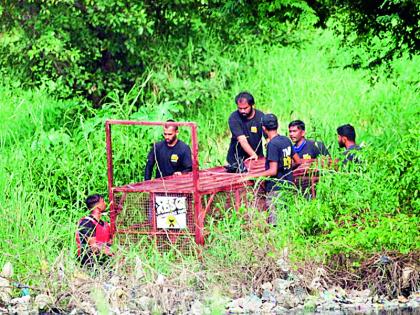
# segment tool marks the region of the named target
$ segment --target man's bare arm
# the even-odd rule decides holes
[[[251,174],[250,173],[247,177],[251,178],[252,177],[265,177],[276,176],[278,171],[278,162],[274,161],[270,161],[269,164],[269,169],[266,170],[259,173]]]
[[[250,157],[246,160],[254,160],[258,159],[258,155],[256,153],[252,148],[249,143],[245,135],[240,135],[242,136],[238,136],[237,139],[239,143],[243,149],[249,156]]]

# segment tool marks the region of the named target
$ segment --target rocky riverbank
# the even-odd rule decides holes
[[[362,291],[352,290],[345,290],[339,287],[335,287],[319,291],[318,294],[308,294],[305,289],[294,283],[296,282],[281,279],[277,279],[271,283],[265,283],[263,286],[263,292],[261,296],[254,294],[232,300],[227,306],[227,314],[257,313],[270,314],[282,314],[291,313],[298,314],[319,313],[323,314],[328,313],[340,314],[357,313],[378,313],[382,311],[395,311],[399,309],[404,309],[417,310],[420,314],[420,292],[413,293],[408,297],[400,296],[395,299],[389,299],[383,296],[379,296],[374,294],[368,289]]]
[[[48,279],[44,287],[31,287],[13,281],[13,269],[10,263],[4,266],[0,279],[0,313],[19,314],[186,314],[194,315],[203,314],[289,314],[328,313],[332,314],[373,313],[393,312],[408,309],[414,314],[420,313],[420,284],[418,280],[418,265],[402,273],[398,295],[393,297],[380,294],[372,283],[372,289],[355,290],[329,284],[329,276],[326,270],[321,266],[308,271],[301,268],[292,271],[287,260],[281,259],[276,262],[277,276],[267,281],[254,281],[257,285],[245,291],[232,288],[228,290],[206,282],[206,271],[192,272],[185,268],[180,269],[177,277],[166,277],[158,273],[151,279],[146,277],[142,262],[138,259],[128,273],[117,270],[92,273],[75,268],[67,272],[60,263],[46,275]],[[267,270],[254,273],[254,280],[264,279],[271,272]]]

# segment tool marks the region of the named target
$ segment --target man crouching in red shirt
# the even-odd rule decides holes
[[[108,261],[110,256],[113,256],[110,250],[111,241],[110,228],[109,224],[106,222],[101,220],[101,216],[107,207],[103,197],[98,194],[90,195],[86,200],[86,206],[92,212],[88,215],[80,219],[76,233],[76,239],[78,250],[78,258],[82,266],[93,267],[97,263],[102,265]]]

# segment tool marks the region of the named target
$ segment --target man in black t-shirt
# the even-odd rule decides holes
[[[145,169],[145,180],[150,180],[152,177],[154,166],[157,165],[156,178],[166,177],[172,175],[180,175],[184,172],[190,172],[192,169],[192,165],[191,150],[189,146],[177,138],[179,132],[178,127],[170,124],[165,124],[163,130],[164,140],[154,144],[150,152],[149,152]],[[172,120],[167,122],[173,122]]]
[[[294,151],[292,143],[286,136],[279,135],[277,131],[278,127],[278,122],[277,117],[273,114],[267,114],[263,116],[262,123],[262,127],[269,140],[267,148],[265,171],[257,175],[262,176],[270,176],[273,180],[266,181],[266,191],[268,192],[279,189],[276,183],[286,182],[284,183],[293,183],[292,162],[300,163],[300,158]]]
[[[305,137],[305,125],[303,121],[299,120],[295,120],[289,123],[289,138],[293,141],[294,145],[294,151],[298,154],[300,158],[306,160],[310,159],[314,159],[320,156],[329,156],[329,152],[325,146],[322,142],[318,141],[307,140]]]
[[[356,155],[356,151],[361,150],[361,147],[357,145],[355,141],[356,137],[355,129],[351,124],[347,124],[341,126],[337,128],[337,132],[339,147],[347,149],[342,153],[345,157],[342,164],[346,164],[349,162],[354,162],[359,163],[360,159]]]
[[[282,185],[293,183],[292,161],[295,163],[300,163],[300,158],[294,151],[291,140],[285,136],[279,135],[277,131],[278,127],[278,122],[277,117],[273,114],[267,114],[263,116],[262,123],[262,127],[269,140],[267,147],[265,170],[261,173],[257,174],[257,176],[266,176],[272,179],[265,181],[265,189],[268,194],[266,203],[269,213],[268,223],[272,224],[276,224],[276,218],[274,205],[274,201],[278,196]]]
[[[234,99],[238,109],[231,114],[228,121],[229,127],[232,134],[231,140],[227,156],[227,161],[230,165],[241,164],[244,160],[249,159],[255,160],[263,156],[263,151],[262,138],[263,134],[262,129],[261,120],[264,114],[260,111],[254,108],[254,104],[255,104],[253,96],[247,92],[240,92]]]

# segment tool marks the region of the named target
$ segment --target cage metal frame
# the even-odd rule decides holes
[[[107,163],[108,185],[108,192],[110,203],[111,232],[113,236],[116,231],[116,218],[118,214],[114,199],[114,193],[119,191],[124,192],[136,191],[143,192],[148,192],[154,195],[157,191],[138,190],[121,187],[115,187],[113,181],[113,176],[112,139],[111,125],[126,125],[149,126],[163,126],[167,125],[176,126],[182,126],[189,127],[191,131],[192,159],[192,184],[193,190],[189,192],[193,194],[195,227],[195,239],[198,244],[204,244],[203,229],[204,231],[204,220],[200,220],[200,196],[198,184],[199,178],[198,149],[197,126],[195,122],[157,122],[141,121],[119,120],[106,120],[105,124],[106,140]],[[156,229],[156,220],[154,212],[154,207],[152,207],[152,229],[149,234],[157,235],[162,233]],[[181,235],[186,233],[177,232]]]

